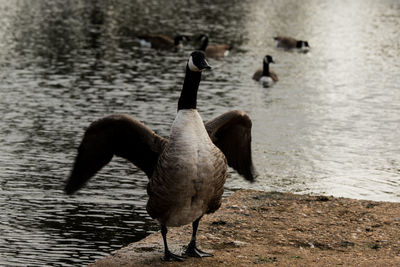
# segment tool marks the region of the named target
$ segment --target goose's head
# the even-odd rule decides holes
[[[208,63],[205,57],[205,55],[203,51],[195,51],[193,52],[192,52],[187,63],[189,68],[191,71],[200,72],[206,69],[211,69],[211,67]]]
[[[297,41],[301,43],[300,44],[298,43],[297,45],[298,51],[302,53],[306,53],[309,52],[310,48],[308,41]]]
[[[297,41],[296,48],[303,49],[301,48],[305,49],[310,48],[308,41]]]
[[[185,42],[186,42],[190,41],[190,37],[186,35],[178,35],[176,36],[175,36],[174,40],[174,44],[177,46],[181,45]]]
[[[203,42],[208,41],[209,38],[208,37],[206,34],[200,34],[197,38],[198,41]]]
[[[268,64],[271,63],[275,63],[272,57],[273,56],[267,55],[264,57],[264,62]]]

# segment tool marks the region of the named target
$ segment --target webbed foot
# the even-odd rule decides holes
[[[190,243],[188,247],[185,252],[185,256],[186,255],[190,257],[195,257],[199,258],[206,257],[211,257],[215,255],[208,253],[207,253],[197,248],[195,244]]]
[[[166,251],[163,258],[161,259],[164,261],[176,261],[183,262],[185,260],[184,257],[182,257],[178,255],[173,253],[168,250],[169,251]]]

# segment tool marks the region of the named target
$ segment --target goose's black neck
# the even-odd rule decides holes
[[[200,48],[198,49],[205,52],[206,49],[208,45],[209,40],[207,36],[205,36],[204,38],[203,36],[203,41]]]
[[[177,46],[179,45],[180,41],[180,40],[177,36],[174,40],[174,45]]]
[[[175,37],[174,40],[174,45],[177,46],[179,45],[182,40],[182,36],[179,36],[179,35]]]
[[[193,71],[192,72],[187,64],[186,69],[186,73],[180,97],[178,103],[178,111],[184,109],[196,109],[197,105],[197,93],[201,78],[201,72]]]
[[[269,63],[264,61],[263,62],[263,75],[261,76],[268,76],[270,75],[269,68]]]

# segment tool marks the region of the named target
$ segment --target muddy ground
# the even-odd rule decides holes
[[[198,231],[198,244],[201,249],[214,254],[212,258],[189,258],[183,263],[161,261],[163,250],[162,238],[160,233],[153,234],[144,239],[119,250],[89,266],[93,267],[118,266],[307,266],[400,266],[400,203],[380,202],[321,196],[298,195],[287,193],[276,193],[248,190],[240,190],[223,200],[223,205],[216,213],[203,217]],[[181,254],[191,237],[191,225],[178,228],[169,228],[168,240],[171,251]]]

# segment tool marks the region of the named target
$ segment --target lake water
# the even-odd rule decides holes
[[[198,96],[198,108],[205,121],[229,110],[241,109],[247,112],[253,119],[253,156],[259,176],[256,183],[250,184],[233,172],[225,185],[227,194],[238,188],[248,188],[331,195],[385,201],[400,201],[400,3],[396,1],[311,1],[266,1],[262,0],[204,1],[57,0],[53,1],[0,0],[0,266],[77,266],[89,263],[158,229],[145,210],[147,177],[123,159],[116,158],[92,179],[87,186],[72,197],[66,196],[62,190],[84,131],[92,121],[112,113],[127,113],[141,120],[162,136],[168,136],[170,126],[174,118],[188,56],[193,49],[192,43],[179,53],[157,51],[140,47],[135,36],[140,33],[162,33],[172,36],[177,33],[196,34],[207,33],[212,43],[229,43],[235,48],[225,60],[209,60],[214,69],[204,73]],[[251,79],[253,72],[260,67],[265,54],[271,54],[276,62],[271,68],[280,76],[280,81],[272,87],[264,88]],[[310,41],[311,51],[306,54],[292,53],[276,49],[272,38],[279,34],[289,35]]]

